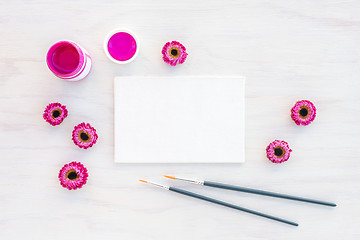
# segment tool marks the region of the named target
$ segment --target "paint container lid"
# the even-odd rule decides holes
[[[105,39],[104,43],[104,47],[105,53],[108,58],[114,62],[119,64],[123,64],[131,62],[137,56],[139,49],[139,43],[136,36],[131,31],[123,29],[115,29],[108,34]]]

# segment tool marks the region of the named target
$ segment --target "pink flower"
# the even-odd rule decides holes
[[[266,149],[268,159],[274,163],[280,163],[284,162],[288,160],[292,151],[289,147],[287,142],[279,140],[275,140],[268,145]]]
[[[186,52],[186,48],[180,43],[176,41],[171,41],[173,42],[168,42],[164,45],[162,49],[163,59],[164,61],[172,66],[174,66],[177,64],[183,64],[186,59],[188,54]]]
[[[65,105],[61,105],[60,103],[50,103],[46,108],[44,111],[43,116],[44,120],[54,126],[61,124],[68,114],[68,112]]]
[[[82,148],[86,149],[93,146],[93,144],[95,144],[98,138],[95,128],[91,127],[92,126],[88,123],[86,124],[84,123],[80,123],[79,125],[75,126],[73,131],[72,134],[72,139],[76,145]]]
[[[298,101],[291,110],[291,117],[297,125],[307,125],[311,123],[315,118],[316,116],[316,109],[313,103],[307,100],[300,100],[302,101]]]
[[[79,162],[72,162],[68,164],[65,164],[61,170],[60,171],[58,176],[61,185],[69,190],[74,190],[78,188],[81,188],[87,182],[88,174],[87,170],[84,166],[84,165]]]

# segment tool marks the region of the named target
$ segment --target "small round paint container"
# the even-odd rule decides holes
[[[105,39],[104,44],[104,48],[106,56],[112,61],[119,64],[125,64],[130,62],[135,59],[138,53],[139,49],[139,43],[136,36],[131,32],[127,30],[121,29],[115,29],[108,34]]]
[[[87,51],[79,45],[72,41],[64,40],[56,43],[50,48],[47,54],[46,60],[49,68],[57,77],[70,81],[77,81],[82,79],[86,77],[90,71],[92,63],[91,58]]]

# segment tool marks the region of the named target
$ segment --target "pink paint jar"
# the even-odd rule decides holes
[[[49,68],[57,77],[70,81],[77,81],[82,79],[86,77],[90,71],[92,62],[90,56],[87,51],[76,43],[72,41],[64,40],[56,43],[49,49],[46,60]]]
[[[105,39],[104,44],[104,48],[106,56],[112,61],[119,64],[123,64],[128,63],[134,60],[138,54],[139,48],[139,43],[135,35],[131,32],[127,30],[121,29],[115,29],[108,34]]]

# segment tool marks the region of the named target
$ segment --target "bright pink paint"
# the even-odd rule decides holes
[[[56,76],[60,78],[69,80],[74,81],[82,79],[88,74],[91,67],[91,61],[90,57],[79,45],[74,42],[70,41],[60,41],[52,45],[47,54],[46,60],[49,68]],[[87,70],[85,73],[83,72],[87,66]],[[80,77],[82,73],[84,76]],[[77,80],[71,80],[75,78]]]
[[[73,45],[66,43],[63,44],[56,48],[52,54],[51,61],[53,66],[55,70],[62,74],[67,74],[72,72],[75,71],[79,64],[79,58],[80,60],[79,54],[77,50]]]
[[[129,33],[123,32],[120,32],[116,33],[109,39],[108,44],[108,51],[111,56],[115,59],[119,61],[126,61],[132,58],[135,54],[137,49],[137,45],[136,41],[133,36],[132,37]]]

